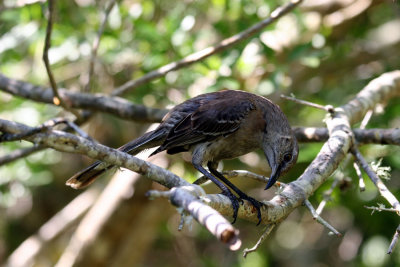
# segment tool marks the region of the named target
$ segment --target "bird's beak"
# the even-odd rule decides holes
[[[271,175],[266,186],[265,190],[269,189],[272,185],[273,186],[279,177],[280,175],[280,169],[279,165],[274,165],[273,167],[272,165],[272,170]]]
[[[266,190],[273,186],[279,177],[280,175],[280,168],[279,163],[275,156],[276,154],[271,146],[267,146],[266,148],[265,146],[264,152],[269,165],[271,169],[271,175],[265,189]]]

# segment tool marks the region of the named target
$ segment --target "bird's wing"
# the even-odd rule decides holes
[[[198,99],[193,109],[183,115],[181,119],[171,128],[165,142],[156,150],[154,154],[167,149],[169,153],[174,153],[187,150],[185,147],[202,142],[208,141],[220,136],[226,136],[234,132],[239,128],[242,121],[250,111],[256,108],[251,99],[238,96],[237,98],[223,97],[212,98],[208,97],[202,99]]]

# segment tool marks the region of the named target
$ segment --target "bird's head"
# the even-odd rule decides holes
[[[263,143],[263,150],[271,169],[271,175],[265,189],[267,189],[274,185],[277,180],[280,176],[284,174],[291,169],[296,162],[298,157],[299,150],[296,138],[291,131],[287,135],[283,135],[278,133],[272,133],[268,134]]]

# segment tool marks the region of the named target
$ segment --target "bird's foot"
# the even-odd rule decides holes
[[[239,203],[239,199],[229,190],[223,190],[221,194],[225,195],[226,196],[230,199],[232,205],[233,211],[233,221],[230,223],[234,224],[236,221],[238,215]],[[240,199],[240,200],[242,203],[244,202]]]
[[[250,202],[257,211],[257,216],[258,220],[257,227],[261,222],[262,218],[261,217],[261,209],[260,209],[264,204],[253,198],[245,194],[241,194],[240,196],[240,200],[243,204],[243,200],[246,200]]]

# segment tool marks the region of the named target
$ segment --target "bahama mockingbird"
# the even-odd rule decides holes
[[[158,146],[153,155],[165,150],[169,155],[189,150],[192,154],[192,163],[195,168],[218,186],[224,195],[232,201],[234,222],[236,220],[240,201],[249,200],[258,212],[259,224],[261,220],[261,203],[244,193],[236,187],[217,170],[219,160],[235,158],[260,148],[263,150],[272,171],[270,178],[265,189],[270,188],[282,174],[286,173],[296,162],[298,155],[298,145],[287,119],[279,107],[266,98],[242,91],[230,90],[224,90],[218,92],[203,94],[188,100],[174,107],[163,119],[157,129],[146,133],[142,136],[122,146],[119,150],[135,155],[143,150]],[[84,187],[92,183],[98,176],[111,167],[98,161],[76,174],[68,180],[66,184],[76,189]],[[229,187],[238,195],[239,199],[227,188]],[[208,166],[208,172],[203,166]]]

